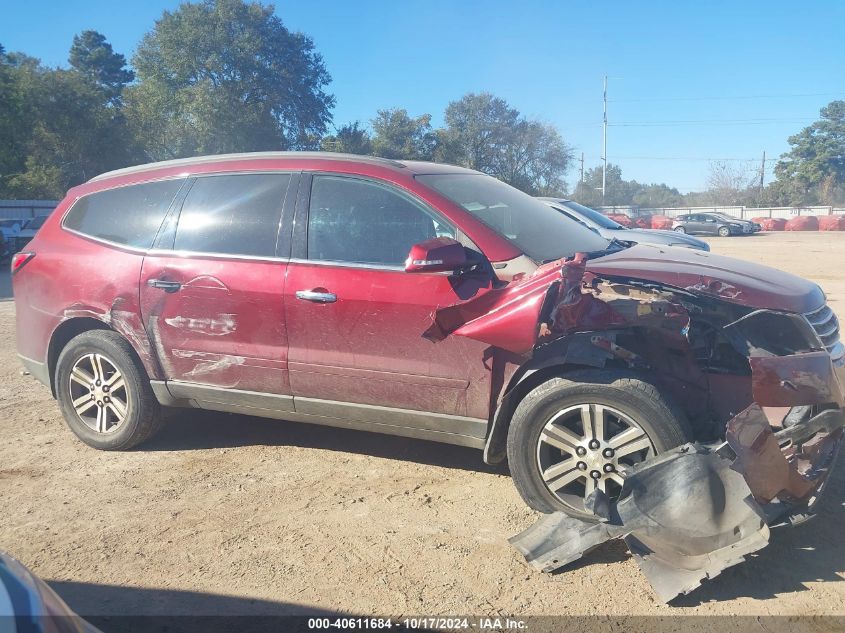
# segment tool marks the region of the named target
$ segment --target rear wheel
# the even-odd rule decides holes
[[[56,371],[56,394],[62,413],[69,427],[86,444],[102,450],[125,450],[148,439],[160,429],[163,420],[161,409],[151,389],[148,378],[129,343],[116,332],[102,330],[81,333],[69,342],[59,356]]]
[[[726,237],[730,236],[730,229],[727,227],[723,226],[718,229],[718,235],[722,237]]]
[[[682,233],[682,234],[686,233],[686,229],[682,226],[679,226],[674,229],[676,231],[674,232]]]
[[[684,417],[651,383],[631,372],[585,370],[550,379],[527,394],[514,413],[509,430],[507,447],[509,464],[516,487],[527,504],[540,512],[562,511],[579,518],[596,519],[585,510],[584,499],[596,489],[603,490],[611,500],[619,496],[627,468],[690,440],[691,436]]]

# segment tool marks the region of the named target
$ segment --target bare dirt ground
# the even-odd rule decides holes
[[[474,450],[359,432],[196,411],[183,412],[150,444],[128,453],[101,453],[78,442],[65,426],[47,389],[22,374],[14,353],[14,305],[0,300],[0,546],[46,580],[82,614],[304,613],[311,609],[337,610],[362,615],[546,614],[683,615],[816,615],[845,613],[845,553],[842,528],[845,522],[845,461],[841,460],[823,513],[814,521],[797,529],[774,532],[770,547],[670,606],[660,605],[622,543],[608,543],[562,574],[543,575],[528,569],[506,540],[535,521],[505,474],[485,466]],[[821,283],[837,313],[845,316],[845,233],[773,233],[744,238],[712,238],[713,251],[779,267]]]

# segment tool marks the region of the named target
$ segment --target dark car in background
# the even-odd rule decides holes
[[[761,225],[724,214],[709,212],[703,213],[689,214],[677,216],[674,221],[672,227],[675,232],[686,234],[718,235],[724,237],[736,235],[748,235],[761,230]]]
[[[49,216],[38,216],[25,221],[19,232],[15,237],[15,251],[22,251],[33,238],[37,232],[43,225]]]
[[[16,249],[16,237],[20,231],[24,220],[14,219],[0,219],[0,258],[5,258],[10,256]]]
[[[598,211],[567,199],[547,197],[539,197],[543,202],[562,213],[566,216],[588,227],[607,239],[615,239],[638,243],[651,244],[665,246],[675,246],[706,251],[710,250],[709,244],[696,238],[686,235],[679,231],[628,228],[611,219]]]
[[[748,220],[740,219],[725,213],[715,212],[706,212],[704,215],[712,216],[720,220],[728,222],[738,223],[742,226],[744,231],[749,226],[752,234],[762,230],[762,226],[758,223]]]

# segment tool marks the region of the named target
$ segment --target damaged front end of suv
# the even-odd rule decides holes
[[[448,335],[464,336],[488,343],[505,370],[485,457],[490,462],[502,460],[507,422],[523,380],[550,367],[622,368],[647,373],[660,390],[680,405],[693,433],[693,441],[614,471],[614,463],[604,463],[605,472],[589,471],[583,517],[554,511],[511,540],[533,568],[547,572],[558,569],[609,539],[622,537],[662,601],[687,592],[767,544],[769,527],[803,521],[813,514],[841,446],[845,417],[845,352],[838,338],[838,321],[816,285],[804,302],[815,303],[807,314],[779,308],[776,301],[755,296],[753,284],[745,287],[685,264],[671,273],[662,270],[630,275],[635,256],[625,255],[621,266],[582,254],[542,266],[534,273],[469,301],[439,310],[426,336],[436,341]],[[607,473],[620,483],[613,495],[602,485]]]

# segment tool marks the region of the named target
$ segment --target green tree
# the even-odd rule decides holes
[[[578,183],[572,196],[576,201],[590,207],[613,206],[635,206],[645,208],[654,208],[680,206],[684,205],[684,196],[676,189],[662,183],[643,184],[633,180],[623,180],[621,167],[610,162],[607,166],[605,193],[604,200],[601,193],[602,179],[602,170],[600,166],[589,169],[585,172],[584,181]]]
[[[632,197],[632,204],[644,208],[676,207],[684,205],[684,197],[676,188],[672,188],[663,183],[659,184],[654,184],[642,185],[640,190],[635,192]]]
[[[782,155],[775,168],[776,182],[772,184],[770,195],[783,204],[833,204],[844,199],[842,188],[845,184],[845,101],[839,100],[830,103],[819,111],[822,118],[789,138],[790,151]]]
[[[25,168],[26,144],[31,134],[33,123],[32,110],[29,103],[29,96],[22,80],[22,71],[15,62],[14,57],[7,54],[0,44],[0,197],[9,197],[10,193],[8,186],[9,179],[22,172]]]
[[[204,0],[197,3],[185,3],[173,12],[165,11],[152,30],[143,37],[133,61],[139,83],[126,89],[127,112],[150,157],[156,159],[220,152],[310,148],[317,146],[330,121],[334,98],[323,90],[331,79],[310,37],[289,31],[273,12],[273,7],[239,0]]]
[[[622,206],[634,204],[634,196],[642,190],[642,185],[635,181],[625,181],[622,177],[622,169],[617,165],[608,163],[606,172],[605,195],[602,199],[602,167],[595,167],[587,170],[583,181],[578,183],[573,194],[573,199],[580,203],[590,207],[609,206]]]
[[[440,141],[436,155],[438,160],[453,163],[487,173],[531,194],[561,194],[566,188],[562,177],[571,162],[571,151],[555,128],[523,117],[518,110],[509,106],[506,101],[487,93],[474,94],[470,93],[448,105],[445,112],[446,128],[439,133]]]
[[[114,52],[112,46],[101,33],[91,30],[87,30],[74,36],[69,55],[69,62],[72,68],[84,75],[89,77],[103,89],[113,103],[118,103],[124,87],[134,79],[134,73],[126,67],[126,60],[124,55]]]
[[[372,142],[368,131],[360,126],[360,122],[356,121],[355,122],[344,125],[337,129],[335,134],[326,136],[321,139],[320,148],[322,151],[333,152],[338,152],[363,155],[367,155],[372,153]]]
[[[510,107],[507,102],[489,93],[469,93],[460,99],[448,104],[445,113],[446,127],[441,134],[442,144],[437,157],[442,160],[494,175],[500,170],[502,148],[509,142],[512,130],[517,126],[520,116],[518,110]]]
[[[410,117],[405,109],[391,109],[379,110],[376,117],[371,122],[374,133],[372,144],[372,150],[374,154],[385,158],[415,160],[432,160],[437,142],[437,138],[431,126],[431,115],[425,114],[415,118]]]
[[[76,185],[101,172],[138,162],[136,148],[120,109],[111,102],[110,93],[88,75],[78,71],[46,68],[36,59],[20,53],[4,53],[0,54],[0,197],[25,198],[61,198],[69,187]]]
[[[136,162],[135,146],[123,116],[109,105],[109,99],[98,86],[76,71],[39,68],[26,70],[25,85],[28,103],[32,110],[34,121],[29,137],[23,145],[23,169],[6,180],[6,190],[16,198],[62,198],[69,187],[74,186],[100,173]]]
[[[517,122],[507,135],[507,140],[502,145],[495,175],[513,186],[533,195],[559,196],[564,194],[566,187],[563,176],[570,163],[571,151],[555,128],[536,121],[523,120]]]

